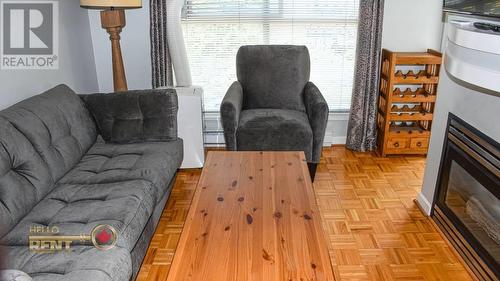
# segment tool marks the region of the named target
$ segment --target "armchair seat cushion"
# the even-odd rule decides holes
[[[312,153],[313,133],[306,113],[298,111],[282,109],[252,109],[242,111],[240,116],[239,125],[237,129],[236,135],[238,150],[243,151],[304,151],[309,162],[312,158]]]

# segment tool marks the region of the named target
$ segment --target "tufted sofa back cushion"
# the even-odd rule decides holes
[[[60,85],[42,94],[23,101],[0,112],[0,237],[4,234],[53,189],[56,182],[79,162],[82,157],[95,142],[97,136],[95,124],[80,98],[68,86]]]
[[[9,122],[0,117],[0,220],[0,237],[4,235],[9,230],[25,215],[30,211],[35,204],[39,201],[52,189],[54,182],[49,172],[48,167],[26,137],[20,132]]]
[[[100,134],[107,143],[115,143],[120,144],[150,142],[158,142],[173,141],[177,140],[177,124],[178,102],[176,91],[173,89],[156,89],[152,90],[137,90],[119,93],[82,95],[81,96],[95,120]]]
[[[0,116],[6,119],[22,134],[26,137],[48,167],[52,178],[56,182],[66,173],[79,162],[81,158],[96,141],[97,133],[95,124],[83,102],[70,88],[64,85],[59,85],[51,90],[23,101],[0,112]]]
[[[0,112],[0,238],[11,228],[54,188],[54,183],[75,166],[95,142],[97,137],[95,124],[80,98],[68,86],[60,85],[40,95],[27,99]]]

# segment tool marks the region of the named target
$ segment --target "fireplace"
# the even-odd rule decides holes
[[[437,188],[432,211],[432,217],[465,261],[471,270],[481,280],[500,280],[500,274],[500,153],[499,144],[495,141],[477,130],[456,116],[450,113],[437,184]],[[491,122],[499,122],[492,118]]]

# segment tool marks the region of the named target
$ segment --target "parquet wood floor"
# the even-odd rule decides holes
[[[400,157],[380,158],[371,153],[354,153],[343,147],[332,147],[323,149],[323,156],[318,169],[314,186],[330,248],[330,255],[336,280],[473,280],[434,226],[430,219],[421,213],[414,200],[421,187],[424,169],[425,157]],[[166,280],[169,269],[198,180],[202,170],[182,170],[178,175],[171,197],[162,215],[160,223],[152,240],[137,280],[141,281]]]

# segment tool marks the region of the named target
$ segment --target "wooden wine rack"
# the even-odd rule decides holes
[[[437,92],[437,85],[439,81],[439,72],[442,61],[442,54],[431,49],[424,53],[408,52],[394,52],[384,49],[382,55],[382,64],[377,124],[378,130],[378,139],[377,139],[379,154],[383,156],[394,154],[427,154],[434,109]]]

